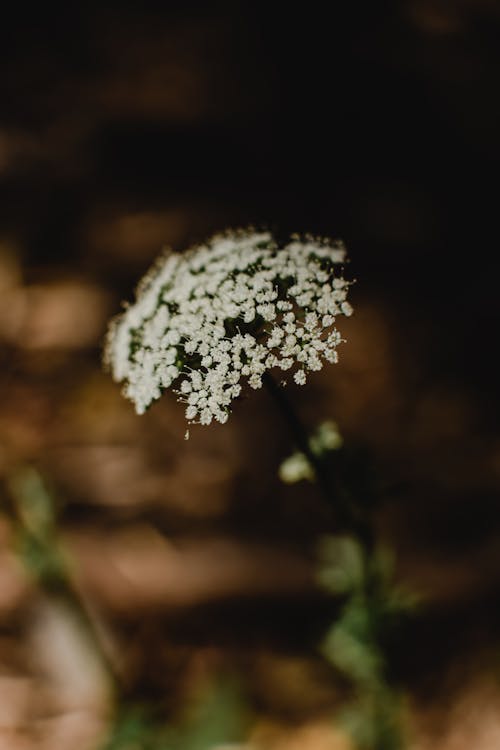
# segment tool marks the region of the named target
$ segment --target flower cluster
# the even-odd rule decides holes
[[[268,232],[241,231],[216,236],[204,245],[192,249],[183,254],[171,253],[161,258],[138,286],[136,301],[110,323],[104,358],[117,381],[125,381],[124,394],[135,403],[139,415],[171,385],[186,405],[187,421],[210,425],[213,419],[226,423],[232,401],[239,396],[245,381],[254,389],[261,388],[264,372],[274,369],[292,372],[296,384],[305,384],[307,371],[319,371],[325,362],[336,362],[340,335],[334,326],[336,315],[351,315],[352,309],[346,300],[349,283],[342,277],[341,266],[346,257],[342,242],[294,237],[285,246],[279,246]]]

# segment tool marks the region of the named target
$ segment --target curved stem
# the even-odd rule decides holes
[[[26,568],[49,598],[62,604],[70,612],[105,673],[116,700],[121,692],[119,676],[108,654],[94,620],[72,579],[68,567],[66,557],[61,548],[54,507],[55,502],[43,483],[42,479],[34,469],[29,467],[19,470],[7,479],[12,501],[11,516],[18,535],[19,553]]]
[[[296,446],[307,458],[315,472],[318,484],[326,501],[334,510],[338,522],[355,533],[369,555],[373,549],[374,541],[371,525],[366,517],[362,517],[341,493],[340,488],[323,461],[311,450],[308,433],[286,395],[283,388],[279,386],[269,373],[265,373],[262,377],[264,384],[274,401],[284,420],[290,429]]]
[[[354,590],[354,596],[362,595],[361,603],[368,623],[376,622],[368,625],[368,634],[374,636],[373,651],[375,658],[379,652],[384,655],[383,647],[380,642],[376,625],[380,607],[380,598],[379,581],[375,559],[375,541],[374,530],[370,514],[353,500],[348,486],[343,486],[342,477],[336,477],[323,461],[311,450],[308,433],[281,387],[267,373],[262,377],[269,392],[291,432],[297,447],[307,458],[314,469],[319,486],[326,501],[334,508],[338,522],[355,536],[362,549],[363,576],[360,590]],[[385,667],[374,667],[375,688],[356,678],[355,674],[351,675],[354,685],[362,697],[371,701],[377,714],[373,720],[377,735],[374,741],[377,748],[396,747],[403,747],[399,721],[393,707],[395,694],[386,680]],[[387,726],[390,726],[393,736],[388,739]],[[377,657],[373,664],[379,663]],[[391,723],[387,725],[387,716]]]
[[[284,389],[280,387],[269,373],[265,373],[262,377],[262,379],[280,412],[291,431],[296,446],[307,458],[314,470],[319,484],[326,498],[330,503],[334,502],[335,491],[330,478],[323,464],[313,452],[310,447],[309,438],[306,430],[289,400],[286,395]]]

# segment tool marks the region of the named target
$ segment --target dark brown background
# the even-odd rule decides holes
[[[106,612],[112,611],[123,639],[138,631],[150,634],[127,670],[132,691],[166,689],[144,653],[159,646],[166,631],[189,648],[215,647],[300,652],[315,638],[333,611],[311,584],[315,540],[329,525],[311,489],[282,489],[275,477],[275,465],[289,450],[289,439],[263,393],[239,405],[227,428],[194,431],[186,444],[181,407],[168,397],[139,419],[100,369],[100,349],[108,316],[116,311],[164,244],[180,250],[228,226],[268,226],[281,237],[294,230],[344,238],[350,252],[355,317],[345,323],[341,363],[314,379],[309,390],[290,389],[306,421],[335,417],[347,439],[365,445],[386,490],[378,518],[380,536],[398,550],[400,577],[429,598],[430,607],[394,647],[394,670],[416,693],[442,689],[459,660],[483,669],[479,653],[497,654],[500,441],[498,435],[498,175],[500,164],[500,12],[494,0],[410,0],[397,3],[307,5],[306,9],[257,3],[89,3],[27,9],[20,3],[5,10],[0,31],[0,333],[3,340],[1,386],[2,473],[7,478],[17,467],[34,463],[53,484],[64,507],[61,524],[80,565],[83,589]],[[5,633],[12,635],[30,593],[5,596]],[[162,558],[166,538],[180,545],[180,557]],[[158,558],[146,559],[159,528]],[[119,588],[121,564],[131,577]]]

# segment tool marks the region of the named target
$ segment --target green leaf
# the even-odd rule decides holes
[[[350,735],[359,750],[403,750],[405,744],[399,718],[400,714],[400,701],[398,695],[386,689],[380,688],[373,693],[360,696],[341,711],[337,716],[337,720]]]
[[[327,536],[320,541],[319,550],[320,563],[317,579],[322,586],[333,593],[343,593],[361,589],[364,581],[364,575],[363,550],[359,542],[353,536]]]
[[[383,672],[384,666],[384,661],[379,648],[373,637],[371,619],[364,602],[354,597],[344,609],[340,619],[329,631],[322,645],[322,650],[328,661],[345,674],[355,683],[370,687],[378,683]]]
[[[8,485],[16,506],[23,527],[32,534],[41,538],[52,532],[56,518],[55,505],[52,497],[46,488],[39,473],[33,467],[26,467],[9,476]]]
[[[209,750],[219,745],[235,743],[242,738],[247,727],[249,719],[248,709],[242,696],[240,686],[232,679],[225,677],[207,690],[193,710],[189,721],[182,733],[183,744],[177,746],[183,750]]]

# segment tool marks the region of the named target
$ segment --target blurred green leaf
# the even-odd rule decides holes
[[[111,735],[101,747],[100,750],[169,750],[174,747],[168,740],[168,728],[159,725],[149,716],[145,710],[139,707],[135,707],[123,712],[117,719]]]
[[[402,750],[405,744],[399,723],[400,707],[400,702],[397,696],[391,691],[380,688],[372,693],[361,696],[352,702],[338,714],[337,720],[350,735],[359,750]]]
[[[363,551],[359,542],[353,536],[327,536],[320,541],[318,554],[320,562],[317,579],[322,586],[333,593],[343,593],[360,589],[364,581],[363,558]]]
[[[211,750],[238,742],[243,736],[249,724],[249,712],[238,683],[226,677],[205,688],[200,696],[189,708],[183,719],[173,724],[162,723],[148,714],[147,709],[138,707],[130,708],[118,718],[111,735],[100,750]]]
[[[51,533],[55,525],[56,516],[53,498],[46,488],[40,475],[33,467],[24,467],[11,475],[8,479],[8,487],[13,498],[20,521],[26,531],[35,536],[42,538]]]
[[[209,750],[221,745],[235,743],[243,737],[249,722],[249,710],[242,694],[240,685],[232,678],[225,677],[207,689],[192,711],[188,724],[182,733],[183,743],[177,747],[187,750]]]
[[[360,750],[400,750],[404,747],[399,718],[399,697],[386,683],[386,666],[382,643],[395,625],[414,608],[417,599],[394,584],[395,561],[393,552],[386,547],[379,547],[369,554],[353,536],[324,538],[319,551],[320,567],[318,578],[325,588],[334,593],[347,593],[348,597],[337,619],[328,632],[321,646],[325,658],[351,680],[356,696],[338,717]]]
[[[322,650],[328,660],[336,667],[356,683],[369,687],[378,683],[384,666],[384,661],[373,635],[370,614],[366,607],[364,600],[358,597],[354,597],[348,603],[342,612],[341,616],[328,633],[322,645]]]
[[[25,467],[12,474],[8,479],[8,487],[14,504],[16,523],[16,551],[29,573],[49,587],[57,585],[67,577],[68,562],[60,547],[58,540],[56,507],[54,499],[46,487],[39,473],[33,467]]]
[[[50,586],[58,583],[66,578],[68,564],[63,554],[58,548],[55,541],[50,545],[45,542],[49,540],[41,540],[28,533],[22,531],[18,534],[17,545],[17,552],[25,567],[32,576]]]

